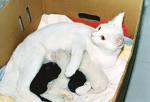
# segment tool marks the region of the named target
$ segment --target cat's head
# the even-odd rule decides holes
[[[112,20],[107,23],[103,24],[102,24],[96,28],[98,30],[92,34],[92,40],[95,45],[96,43],[96,46],[107,49],[111,51],[117,51],[115,50],[120,49],[122,48],[124,43],[123,42],[123,30],[122,25],[124,17],[124,13],[121,13],[119,14]]]

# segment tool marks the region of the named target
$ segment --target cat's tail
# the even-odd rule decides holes
[[[39,97],[43,100],[42,101],[46,102],[44,101],[48,102],[49,101],[50,102],[66,102],[63,100],[64,99],[55,95],[49,94],[43,94]],[[47,101],[47,100],[48,100],[48,101]]]

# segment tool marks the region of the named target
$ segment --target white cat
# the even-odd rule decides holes
[[[37,96],[30,92],[29,88],[32,80],[38,72],[43,62],[46,60],[50,61],[55,62],[55,56],[54,58],[55,53],[59,50],[63,50],[67,51],[71,54],[71,58],[69,62],[69,63],[65,69],[66,70],[65,74],[68,78],[69,77],[75,73],[75,72],[79,67],[80,63],[82,59],[82,56],[84,52],[87,48],[87,42],[91,37],[92,32],[95,32],[96,30],[88,26],[82,25],[84,24],[65,22],[61,22],[63,23],[52,24],[31,34],[20,44],[18,46],[12,55],[9,61],[6,66],[5,70],[5,74],[1,82],[0,83],[0,93],[4,95],[10,95],[15,97],[19,97],[20,96],[22,98],[17,98],[15,99],[19,101],[17,102],[23,102],[23,100],[26,100],[26,102],[41,102],[41,101]],[[15,92],[17,92],[17,95],[14,95]]]
[[[111,21],[107,23],[97,27],[97,32],[93,32],[92,35],[91,40],[88,40],[87,43],[87,51],[84,53],[81,65],[80,64],[79,70],[86,76],[87,80],[87,82],[82,86],[76,89],[76,93],[80,95],[82,95],[88,92],[91,93],[100,92],[106,89],[109,82],[109,81],[102,69],[107,68],[113,67],[115,64],[118,56],[124,44],[123,43],[123,33],[122,24],[124,16],[124,13],[122,13],[117,16]],[[41,95],[44,97],[55,102],[64,102],[63,97],[65,100],[65,102],[67,102],[72,99],[71,94],[68,90],[67,92],[67,87],[69,79],[67,79],[64,75],[65,71],[63,69],[61,73],[59,76],[53,83],[53,84],[48,85],[48,90],[43,94]],[[64,67],[64,69],[69,62],[70,58],[70,57],[69,53],[67,53],[64,51],[58,51],[55,57],[57,59],[57,63],[60,67]],[[57,98],[54,97],[58,96],[57,97]]]
[[[98,36],[96,32],[100,32],[88,26],[86,26],[82,24],[65,22],[66,23],[60,23],[49,25],[49,26],[35,32],[30,35],[20,44],[18,46],[14,52],[7,65],[6,66],[5,74],[1,82],[0,83],[0,93],[4,95],[8,95],[13,97],[15,98],[17,102],[41,102],[41,101],[35,94],[31,93],[29,89],[31,82],[35,76],[38,72],[41,66],[45,59],[50,60],[48,61],[56,62],[57,59],[55,57],[56,52],[60,50],[64,50],[70,53],[71,54],[71,58],[69,62],[69,63],[65,69],[66,73],[65,72],[66,76],[70,76],[75,73],[75,72],[79,66],[81,61],[83,52],[86,51],[89,55],[91,60],[92,60],[97,63],[97,60],[95,61],[99,52],[99,49],[94,44],[99,45],[97,46],[102,47],[102,45],[101,41],[105,40],[101,36],[101,34]],[[114,43],[111,47],[109,46],[105,46],[103,50],[104,50],[104,54],[101,54],[108,56],[108,52],[111,56],[113,53],[111,52],[117,52],[115,51],[117,48]],[[105,47],[106,47],[112,48],[109,50],[114,50],[109,52],[105,51]],[[118,42],[119,41],[122,41],[122,39],[120,40],[120,35],[118,39],[117,37],[117,43],[115,44],[120,44],[123,42]],[[85,71],[87,70],[83,70],[83,72],[89,79],[87,75],[91,75]],[[99,85],[94,86],[94,84],[90,85],[94,88],[99,88]],[[111,61],[115,62],[114,55],[113,58],[109,61]],[[108,64],[104,59],[104,63],[100,63],[103,65],[104,64]],[[106,45],[107,45],[108,42],[106,40]],[[119,32],[119,35],[123,34]],[[94,55],[96,51],[97,55]],[[102,56],[101,58],[105,57],[106,56]],[[100,52],[102,53],[102,48]],[[113,20],[116,21],[118,20]],[[113,26],[112,29],[113,31]],[[93,34],[92,36],[90,35]],[[108,58],[109,59],[112,57]]]

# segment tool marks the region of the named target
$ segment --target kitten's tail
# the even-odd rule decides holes
[[[39,98],[43,101],[41,102],[53,102],[41,96],[37,96],[39,97],[41,97]]]

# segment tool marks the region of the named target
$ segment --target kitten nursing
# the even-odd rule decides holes
[[[47,91],[45,95],[47,94],[49,99],[53,96],[63,101],[60,96],[64,97],[64,99],[68,101],[72,101],[72,97],[71,93],[62,88],[67,88],[68,83],[69,79],[65,77],[69,77],[73,75],[76,71],[78,69],[86,76],[87,80],[86,84],[78,88],[76,91],[79,94],[83,94],[90,90],[92,92],[98,91],[99,92],[103,90],[107,87],[108,81],[107,77],[101,68],[102,67],[110,67],[114,65],[123,45],[123,38],[122,23],[124,14],[119,14],[116,18],[111,21],[107,23],[102,25],[100,30],[98,30],[100,27],[96,29],[86,26],[82,24],[66,22],[62,23],[53,24],[40,30],[35,32],[30,35],[20,44],[18,46],[14,52],[7,65],[6,66],[6,71],[4,76],[0,84],[0,93],[3,95],[8,95],[14,97],[16,100],[16,102],[41,102],[40,98],[39,98],[29,90],[30,85],[34,77],[35,77],[44,61],[47,60],[51,62],[56,62],[60,67],[62,71],[58,77],[53,83],[49,85],[49,89]],[[66,57],[65,60],[62,58]]]

